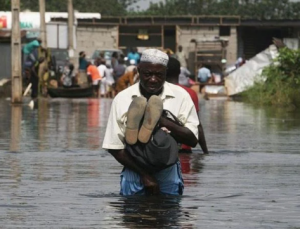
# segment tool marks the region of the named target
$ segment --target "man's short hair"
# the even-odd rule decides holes
[[[180,72],[180,62],[175,58],[174,57],[170,57],[169,60],[167,67],[167,80],[172,78],[173,80],[174,78],[178,79]]]
[[[85,51],[81,51],[80,53],[79,51],[79,56],[81,56],[84,52]]]

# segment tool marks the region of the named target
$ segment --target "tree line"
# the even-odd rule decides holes
[[[73,6],[74,10],[81,12],[94,12],[101,13],[101,15],[110,16],[122,16],[127,14],[127,8],[138,0],[73,0]],[[46,4],[46,12],[67,12],[67,6],[68,0],[45,0]],[[39,0],[20,0],[20,6],[22,11],[26,10],[35,11],[39,11]],[[0,11],[11,11],[11,0],[0,0]]]
[[[300,19],[300,2],[292,2],[288,0],[166,0],[166,3],[161,3],[151,4],[149,9],[143,13],[147,15],[167,15],[171,16],[178,15],[237,15],[243,18],[260,19]]]
[[[243,18],[258,19],[300,19],[300,2],[296,2],[287,0],[166,0],[160,3],[150,4],[149,9],[142,11],[137,8],[133,9],[132,4],[142,0],[73,0],[74,9],[83,12],[97,12],[104,16],[140,16],[144,15],[149,16],[164,16],[187,15],[239,15]],[[63,0],[46,0],[46,11],[50,11],[67,12],[67,1]],[[38,0],[21,0],[21,10],[25,10],[38,11]],[[0,0],[0,11],[10,11],[10,4],[11,0]]]

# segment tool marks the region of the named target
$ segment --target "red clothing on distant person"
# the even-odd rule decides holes
[[[189,94],[195,106],[197,113],[199,112],[199,102],[197,94],[194,90],[185,86],[184,86],[177,84],[179,86],[186,90]]]
[[[176,84],[186,90],[189,94],[195,106],[197,113],[199,112],[199,102],[198,97],[196,92],[190,88],[186,87],[182,85]],[[183,144],[182,143],[181,148],[187,150],[191,150],[191,147]]]
[[[99,72],[96,66],[92,65],[88,65],[90,66],[87,68],[87,74],[91,75],[91,77],[93,81],[97,80],[101,80],[102,76],[100,76]]]

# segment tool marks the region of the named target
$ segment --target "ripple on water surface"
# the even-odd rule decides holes
[[[111,99],[83,99],[75,100],[57,99],[39,101],[38,109],[31,110],[28,106],[13,107],[6,101],[0,99],[0,196],[0,228],[171,228],[297,228],[300,224],[299,216],[300,186],[299,182],[300,166],[299,150],[300,118],[299,112],[286,112],[281,110],[254,108],[247,104],[223,101],[210,101],[202,103],[200,115],[209,147],[212,152],[209,156],[203,156],[198,147],[193,154],[181,154],[180,158],[185,184],[185,191],[183,197],[123,197],[119,195],[119,176],[122,168],[108,153],[101,149],[107,120],[110,109]]]

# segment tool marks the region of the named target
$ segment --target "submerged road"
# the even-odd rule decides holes
[[[198,145],[193,154],[180,154],[185,184],[184,196],[180,197],[134,197],[126,198],[119,195],[119,175],[122,168],[110,155],[101,148],[111,101],[107,99],[81,99],[75,100],[53,99],[40,101],[37,109],[31,110],[28,106],[12,107],[8,101],[0,99],[0,228],[218,228],[284,228],[293,229],[300,228],[300,184],[299,180],[300,168],[300,113],[268,108],[255,108],[248,104],[226,101],[211,101],[201,102],[201,117],[211,155],[203,156]]]

